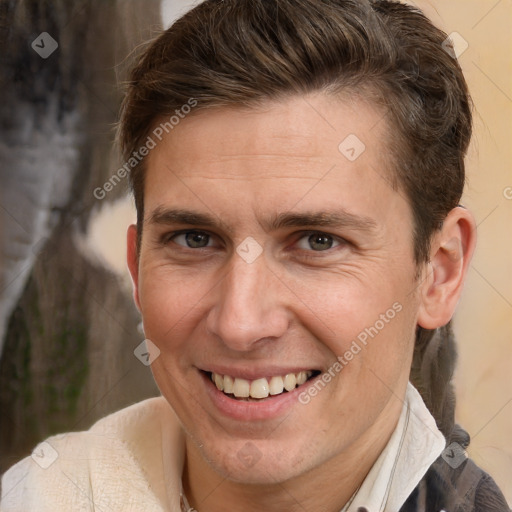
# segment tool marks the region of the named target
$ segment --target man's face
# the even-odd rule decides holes
[[[391,174],[387,144],[390,134],[382,113],[361,100],[344,101],[319,94],[270,104],[264,109],[248,111],[224,109],[206,111],[182,120],[148,156],[145,190],[145,216],[138,272],[133,274],[147,338],[159,347],[160,354],[151,367],[158,385],[205,458],[218,473],[234,480],[257,483],[284,481],[311,469],[350,457],[395,425],[408,379],[419,304],[412,240],[412,212],[403,194],[390,186]],[[292,373],[304,377],[313,377],[292,391],[279,392],[283,383],[293,389]],[[250,401],[232,394],[265,396],[267,383],[275,395]],[[227,389],[230,393],[221,392],[211,380],[212,372]]]

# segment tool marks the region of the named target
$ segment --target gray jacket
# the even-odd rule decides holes
[[[456,469],[452,469],[440,456],[432,465],[418,485],[402,507],[399,512],[511,512],[502,493],[492,478],[475,464],[472,460],[468,459]]]

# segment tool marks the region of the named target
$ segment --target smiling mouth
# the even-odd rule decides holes
[[[219,391],[223,392],[227,396],[233,399],[244,401],[260,401],[270,397],[278,396],[284,393],[290,392],[322,373],[317,370],[310,370],[296,373],[291,373],[281,376],[275,376],[268,378],[261,378],[251,381],[241,378],[235,378],[228,375],[222,375],[212,372],[207,373]]]

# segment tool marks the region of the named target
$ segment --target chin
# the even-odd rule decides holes
[[[236,461],[227,461],[227,463],[222,465],[214,464],[212,465],[217,474],[233,482],[245,485],[273,485],[284,482],[294,477],[298,472],[297,468],[293,468],[293,474],[288,464],[283,464],[277,467],[273,462],[269,462],[262,458],[253,466],[247,466]]]
[[[257,441],[245,440],[230,443],[226,447],[216,446],[212,451],[201,447],[201,454],[209,463],[216,473],[229,480],[237,483],[251,485],[273,485],[284,482],[301,474],[307,470],[304,464],[305,458],[302,454],[292,454],[285,446],[279,447],[267,441]]]

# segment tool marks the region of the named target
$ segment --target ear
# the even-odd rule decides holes
[[[137,226],[133,224],[128,227],[127,236],[127,262],[130,274],[131,274],[134,290],[133,289],[135,303],[139,311],[141,311],[138,288],[139,278],[139,266],[137,246]]]
[[[418,324],[427,329],[434,329],[446,325],[452,317],[460,297],[476,243],[476,225],[473,216],[467,209],[459,206],[450,211],[445,220],[441,229],[434,236],[432,242],[429,262],[426,266],[421,285],[421,302],[418,314]]]

